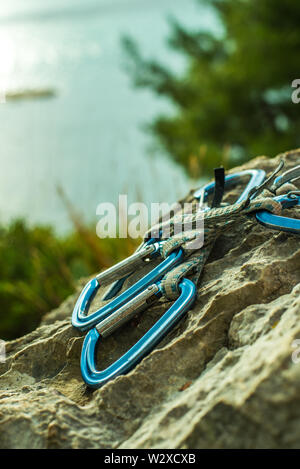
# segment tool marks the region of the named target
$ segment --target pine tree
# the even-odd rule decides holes
[[[124,45],[131,61],[135,85],[150,88],[158,94],[169,98],[177,110],[169,115],[160,115],[149,126],[162,146],[173,159],[184,167],[191,176],[196,177],[222,162],[229,167],[259,154],[273,156],[282,151],[300,146],[300,106],[292,102],[292,82],[300,76],[299,64],[300,48],[300,2],[295,0],[207,0],[201,2],[213,6],[224,27],[221,37],[202,31],[188,31],[173,20],[169,45],[188,58],[188,65],[182,76],[177,76],[160,63],[143,58],[136,43],[130,38],[124,38]]]

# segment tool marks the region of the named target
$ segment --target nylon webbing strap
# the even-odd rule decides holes
[[[202,233],[195,231],[188,233],[183,233],[181,237],[177,234],[169,239],[163,248],[162,253],[165,258],[170,252],[180,246],[184,249],[186,261],[181,264],[170,272],[166,274],[162,281],[162,289],[164,296],[170,300],[174,300],[178,297],[179,293],[178,285],[181,279],[192,273],[191,279],[197,284],[205,264],[215,243],[219,236],[243,218],[243,216],[261,209],[279,215],[282,209],[281,204],[270,198],[261,198],[249,202],[245,201],[238,204],[210,210],[204,213],[204,229]],[[202,247],[198,250],[190,250],[186,249],[187,243],[201,235],[204,235],[204,242]],[[193,217],[197,217],[196,213]]]
[[[212,208],[214,208],[220,206],[224,194],[225,186],[225,171],[223,167],[219,167],[214,169],[215,182],[214,189],[214,194],[212,204]]]
[[[163,295],[170,300],[176,299],[179,294],[178,285],[181,279],[187,276],[197,284],[203,268],[218,237],[227,230],[233,227],[237,221],[243,221],[245,215],[261,210],[266,210],[277,215],[281,213],[282,208],[280,203],[274,200],[267,191],[274,182],[276,176],[283,164],[282,160],[279,165],[266,181],[251,190],[246,199],[232,205],[220,206],[223,197],[225,181],[224,168],[215,169],[215,189],[213,199],[213,207],[206,211],[199,211],[197,204],[192,205],[192,213],[184,213],[183,209],[178,211],[171,219],[161,220],[145,234],[144,239],[157,238],[162,240],[166,238],[165,242],[160,244],[160,255],[166,259],[173,250],[180,248],[184,250],[184,260],[181,264],[165,275],[161,282]],[[191,249],[190,245],[196,240],[204,241],[197,248]],[[137,259],[131,259],[137,266],[143,262],[136,253]],[[179,233],[176,229],[179,225],[183,227]],[[186,222],[189,227],[185,232]],[[126,271],[128,266],[123,266]]]

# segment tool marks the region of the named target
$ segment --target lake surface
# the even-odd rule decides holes
[[[158,202],[172,202],[185,194],[190,184],[183,172],[168,159],[157,153],[151,156],[149,148],[154,141],[141,127],[159,113],[170,110],[170,104],[147,90],[134,89],[125,69],[125,61],[120,42],[121,36],[127,34],[135,38],[146,56],[158,58],[179,72],[184,66],[184,59],[167,48],[166,39],[170,30],[167,19],[171,15],[192,28],[213,28],[217,25],[211,11],[202,8],[193,0],[62,0],[11,0],[6,6],[1,5],[0,20],[0,101],[0,123],[1,129],[0,152],[0,222],[20,216],[25,217],[32,223],[51,223],[60,233],[71,227],[65,207],[57,193],[57,185],[61,186],[74,207],[83,215],[85,221],[96,220],[96,206],[101,202],[117,202],[119,194],[128,194],[129,201]],[[5,94],[19,89],[55,89],[57,94],[52,98],[4,101]]]

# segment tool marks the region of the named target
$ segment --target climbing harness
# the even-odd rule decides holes
[[[192,306],[196,296],[196,286],[206,261],[218,237],[243,217],[255,216],[257,221],[269,228],[300,234],[300,220],[280,216],[282,209],[293,207],[300,204],[300,193],[291,183],[300,177],[300,165],[277,177],[283,166],[283,160],[267,180],[264,171],[255,169],[238,172],[224,176],[224,169],[215,170],[215,181],[207,184],[193,194],[194,200],[201,202],[192,214],[175,214],[171,220],[161,221],[145,234],[144,242],[133,255],[117,264],[89,281],[82,291],[75,305],[72,317],[72,325],[82,331],[88,331],[83,343],[81,358],[81,374],[87,385],[93,388],[98,388],[110,380],[129,371],[159,343],[172,329]],[[138,313],[148,308],[150,304],[162,297],[174,302],[172,305],[141,339],[122,356],[103,371],[97,370],[96,359],[96,350],[101,341]],[[246,177],[250,179],[245,188],[232,205],[222,203],[224,189],[243,182]],[[100,286],[112,285],[102,299],[111,301],[93,313],[88,314],[92,302]],[[156,264],[154,268],[128,288],[121,292],[124,282],[137,269],[150,266],[152,262]],[[197,226],[197,221],[202,217],[205,226],[201,229],[194,228],[175,234],[176,221],[191,222],[192,227]],[[188,247],[204,233],[204,241],[200,248],[193,251]],[[163,239],[162,234],[168,224],[169,230],[169,239]],[[211,207],[207,206],[209,195],[213,195]]]

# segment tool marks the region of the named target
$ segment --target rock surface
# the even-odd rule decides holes
[[[70,318],[77,294],[65,301],[60,308],[48,314],[39,328],[27,335],[6,344],[7,361],[0,364],[0,448],[298,448],[300,444],[300,350],[300,274],[300,253],[299,236],[268,230],[251,219],[220,237],[205,268],[198,291],[198,298],[193,308],[173,331],[129,374],[117,378],[96,391],[88,390],[81,379],[79,363],[83,336],[70,326]],[[148,329],[167,307],[167,303],[161,302],[104,340],[99,349],[98,366],[104,368],[123,353]],[[241,168],[264,168],[268,173],[278,165],[279,158],[258,157]],[[287,169],[300,163],[300,150],[284,154]],[[99,306],[98,296],[94,307]],[[78,286],[78,293],[84,283]]]

